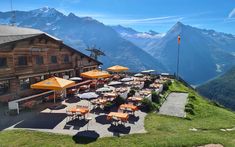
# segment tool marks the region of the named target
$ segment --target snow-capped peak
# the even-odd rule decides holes
[[[51,8],[47,6],[44,7],[30,11],[33,13],[34,16],[42,15],[40,16],[47,17],[59,15],[64,15],[62,13],[58,11],[54,8]]]

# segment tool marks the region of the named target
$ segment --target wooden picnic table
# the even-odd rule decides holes
[[[104,97],[117,97],[117,94],[115,93],[104,93]]]
[[[143,98],[141,97],[128,97],[129,102],[130,101],[139,102],[143,100]]]
[[[107,120],[111,120],[116,119],[122,122],[127,122],[129,117],[127,113],[115,112],[110,112],[107,117]]]
[[[88,113],[89,111],[89,109],[84,107],[85,108],[80,107],[82,108],[77,108],[75,107],[70,109],[69,108],[68,112],[75,113],[81,113],[79,114],[84,115]]]
[[[129,110],[133,111],[133,112],[138,110],[138,107],[134,105],[130,104],[122,104],[121,106],[120,104],[120,109],[123,110]]]
[[[141,95],[145,95],[146,96],[152,93],[150,90],[143,90],[139,92]]]
[[[77,91],[78,90],[74,88],[72,89],[68,89],[67,94],[75,94]]]
[[[154,83],[150,85],[150,87],[157,88],[158,88],[162,85],[160,84],[158,84]]]

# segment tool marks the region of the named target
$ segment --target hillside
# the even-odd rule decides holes
[[[18,26],[36,28],[55,36],[61,39],[66,43],[78,49],[87,54],[89,54],[84,50],[89,46],[95,46],[99,48],[105,52],[106,56],[99,58],[104,64],[103,69],[112,65],[119,64],[129,67],[133,71],[139,71],[147,69],[151,69],[160,70],[164,69],[161,63],[150,55],[132,43],[126,40],[119,36],[119,34],[110,27],[103,24],[89,17],[79,17],[72,13],[65,15],[53,8],[42,8],[30,11],[16,11],[16,23]],[[0,24],[9,24],[11,21],[12,12],[0,12]]]
[[[36,146],[55,146],[59,145],[72,146],[78,145],[77,146],[87,145],[92,146],[195,146],[213,143],[216,144],[221,144],[228,147],[233,147],[235,143],[234,141],[235,135],[235,131],[222,131],[219,129],[229,129],[234,127],[235,121],[235,114],[232,112],[216,106],[204,99],[200,96],[194,91],[186,87],[180,83],[176,81],[170,87],[170,91],[180,91],[189,92],[191,98],[189,99],[194,111],[195,115],[188,114],[186,119],[179,118],[159,115],[155,113],[150,113],[146,116],[145,121],[145,128],[147,131],[147,133],[141,134],[136,134],[128,135],[117,137],[111,137],[101,138],[97,140],[80,137],[72,136],[61,135],[32,131],[16,130],[8,131],[4,131],[0,132],[0,144],[3,146],[30,146],[33,144]]]
[[[197,90],[203,95],[208,98],[221,104],[222,105],[235,111],[235,67],[234,67],[228,71],[224,74],[213,80],[209,81],[209,82],[198,87]]]

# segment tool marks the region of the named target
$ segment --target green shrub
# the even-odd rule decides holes
[[[116,105],[119,106],[120,106],[120,105],[125,103],[125,99],[119,95],[118,94],[117,98],[116,98],[113,100]]]
[[[110,111],[112,106],[113,106],[113,103],[111,102],[107,102],[104,106],[104,110],[106,111]]]
[[[167,83],[165,82],[163,85],[163,91],[165,91],[169,90],[169,87]]]
[[[152,96],[151,99],[152,97],[152,102],[154,102],[158,104],[160,104],[160,97],[155,91],[153,93],[152,91]]]
[[[189,99],[192,100],[196,100],[196,97],[193,95],[189,95]]]
[[[171,80],[167,80],[166,83],[169,87],[172,83],[172,81]]]
[[[144,88],[149,88],[149,87],[152,82],[151,80],[146,80],[144,83]]]
[[[185,112],[186,112],[192,115],[195,115],[195,113],[193,109],[189,107],[185,107]]]
[[[131,97],[135,95],[136,91],[133,89],[131,89],[128,94],[128,97]]]
[[[188,103],[188,105],[187,103],[185,107],[191,108],[194,109],[194,105],[192,103]]]
[[[143,109],[147,112],[150,112],[156,110],[156,105],[153,104],[149,99],[145,98],[142,100],[142,105]]]

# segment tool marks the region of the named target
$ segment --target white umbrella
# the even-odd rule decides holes
[[[88,103],[89,105],[89,101],[92,99],[98,98],[99,94],[98,96],[95,92],[86,92],[88,93],[78,94],[76,95],[82,99],[84,99],[88,101]],[[90,110],[90,105],[88,106],[89,108]]]
[[[148,70],[144,70],[146,71],[141,71],[141,73],[144,73],[147,74],[151,72]]]
[[[82,99],[90,100],[91,99],[97,98],[99,95],[95,94],[97,93],[91,92],[89,92],[85,93],[76,95]]]
[[[133,81],[135,79],[131,78],[125,78],[121,79],[122,82],[126,82]]]
[[[140,73],[133,75],[136,77],[143,77],[144,75]]]
[[[108,87],[103,87],[98,89],[97,88],[96,92],[109,92],[113,90]]]
[[[121,85],[123,83],[121,82],[116,81],[112,81],[107,85],[110,86]]]
[[[150,72],[155,72],[155,70],[147,70]]]
[[[77,81],[81,81],[83,79],[79,77],[73,77],[68,80]]]

